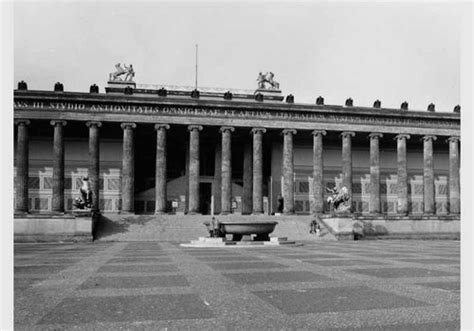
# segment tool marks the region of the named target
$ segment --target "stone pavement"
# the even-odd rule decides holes
[[[14,271],[15,310],[14,314],[15,330],[48,329],[110,330],[125,329],[139,330],[180,329],[206,330],[217,329],[286,329],[433,330],[458,330],[460,326],[460,252],[459,241],[352,241],[348,242],[313,242],[297,247],[192,249],[179,247],[178,243],[166,242],[103,242],[72,244],[15,244]]]

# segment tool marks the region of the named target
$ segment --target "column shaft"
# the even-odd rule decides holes
[[[155,127],[157,140],[156,147],[155,181],[155,214],[162,214],[166,213],[167,209],[167,132],[165,132],[169,129],[169,125],[165,124],[156,124]]]
[[[284,214],[294,214],[294,174],[293,151],[293,134],[296,134],[296,130],[290,130],[286,129],[282,131],[283,137],[283,165],[282,169],[283,177],[283,198],[284,202],[283,205],[283,210]]]
[[[231,145],[231,133],[235,129],[231,127],[221,127],[222,137],[222,155],[221,172],[222,176],[221,191],[221,214],[230,214],[232,211],[232,168]]]
[[[221,213],[221,204],[222,176],[222,144],[218,143],[215,148],[214,167],[214,181],[212,190],[214,198],[214,214],[218,214]]]
[[[253,214],[263,214],[263,159],[262,138],[263,134],[266,130],[262,128],[252,128],[253,136],[253,195]]]
[[[433,142],[437,138],[434,136],[423,136],[424,146],[424,160],[423,183],[423,196],[424,214],[433,214],[436,212],[435,201],[435,191],[434,176],[433,153]]]
[[[312,213],[317,214],[323,213],[324,209],[324,195],[323,172],[323,136],[326,135],[326,131],[322,130],[316,130],[312,132],[313,136],[313,199]]]
[[[379,139],[383,135],[379,133],[373,133],[369,135],[370,143],[370,189],[369,212],[372,214],[377,214],[381,212],[380,186],[380,162],[379,143]]]
[[[100,162],[99,129],[101,122],[91,122],[93,121],[85,123],[89,128],[89,180],[91,188],[92,194],[92,211],[99,211],[99,190]]]
[[[449,205],[449,214],[460,214],[460,175],[459,168],[460,164],[459,159],[459,137],[452,137],[448,139],[449,143]]]
[[[199,144],[199,132],[203,128],[199,126],[189,126],[188,129],[190,133],[189,156],[189,201],[188,214],[196,214],[200,213],[199,207],[200,197],[199,187],[200,173]]]
[[[342,163],[343,181],[343,185],[347,188],[350,197],[347,203],[349,206],[349,211],[352,212],[352,156],[352,152],[351,148],[352,146],[351,137],[356,134],[353,132],[344,132],[341,134],[342,138]]]
[[[248,215],[252,213],[252,145],[249,143],[244,144],[243,167],[243,182],[242,205],[242,214]]]
[[[122,178],[121,187],[122,205],[121,212],[128,213],[134,213],[134,188],[135,170],[134,147],[134,133],[133,129],[137,126],[133,123],[122,123],[121,126],[123,130],[123,142],[122,165]]]
[[[53,151],[53,175],[52,198],[52,212],[60,213],[64,213],[64,171],[65,173],[64,165],[64,127],[67,123],[64,121],[56,121],[52,120],[50,124],[54,126]]]
[[[18,120],[14,122],[18,126],[17,133],[16,167],[16,176],[15,183],[16,187],[15,198],[15,212],[22,213],[28,213],[28,202],[29,160],[29,138],[27,125],[31,124],[29,120]]]
[[[395,137],[397,140],[397,174],[398,180],[397,213],[400,215],[408,215],[408,185],[407,162],[407,150],[406,143],[410,136],[404,134],[400,134]]]

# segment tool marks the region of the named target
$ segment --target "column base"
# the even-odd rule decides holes
[[[223,211],[218,215],[228,215],[233,214],[231,212],[227,211]]]
[[[252,216],[256,216],[263,215],[263,212],[261,212],[255,211],[251,213]]]
[[[28,211],[15,211],[14,213],[14,217],[15,216],[19,215],[18,216],[28,215],[31,213]]]
[[[295,215],[295,212],[289,211],[285,211],[284,210],[283,215]]]
[[[156,211],[155,210],[154,215],[167,215],[168,213],[164,211]]]
[[[431,216],[435,215],[435,212],[425,212],[424,211],[423,216]]]

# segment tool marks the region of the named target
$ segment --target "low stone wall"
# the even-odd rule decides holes
[[[392,217],[355,217],[357,218],[347,217],[326,216],[320,219],[329,231],[340,240],[369,239],[375,238],[380,239],[398,238],[401,239],[460,239],[460,221],[459,217],[440,216]]]
[[[92,241],[92,231],[93,221],[91,216],[85,217],[78,217],[71,215],[62,215],[58,216],[46,215],[15,215],[14,220],[14,242],[46,242],[69,241]]]

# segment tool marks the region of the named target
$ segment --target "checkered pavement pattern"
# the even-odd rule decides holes
[[[45,329],[106,330],[128,329],[133,330],[186,329],[209,330],[246,329],[399,330],[460,330],[460,246],[459,241],[374,240],[370,241],[324,242],[306,242],[303,246],[289,247],[221,248],[194,249],[181,247],[176,242],[104,242],[65,244],[40,243],[32,244],[14,244],[14,318],[15,330]]]

